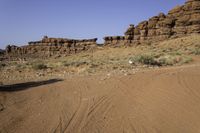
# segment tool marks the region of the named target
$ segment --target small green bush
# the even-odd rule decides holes
[[[161,65],[155,60],[155,56],[153,55],[138,55],[136,56],[132,59],[130,60],[132,60],[134,64],[141,63],[139,64],[152,65]]]
[[[134,57],[131,59],[130,59],[133,63],[134,64],[142,64],[146,65],[159,66],[168,66],[178,64],[183,64],[188,63],[192,61],[192,58],[185,56],[180,56],[179,54],[177,55],[178,54],[173,55],[167,54],[168,55],[156,54],[158,55],[154,54],[145,54],[143,55],[138,55]]]
[[[170,55],[175,56],[181,56],[182,54],[182,53],[178,51],[177,51],[170,52]]]
[[[181,64],[190,63],[193,59],[190,57],[184,56],[181,62],[180,61]]]
[[[191,52],[195,55],[200,55],[200,48],[198,48],[194,50]]]
[[[176,64],[176,57],[175,56],[171,56],[167,55],[169,56],[162,56],[157,59],[157,63],[158,61],[160,65],[163,66],[168,66]]]

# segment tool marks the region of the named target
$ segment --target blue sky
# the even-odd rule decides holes
[[[80,39],[85,38],[93,38],[97,37],[99,40],[99,42],[103,42],[102,37],[109,35],[122,35],[130,24],[136,24],[151,17],[156,15],[161,12],[167,13],[170,9],[177,5],[184,4],[185,0],[128,0],[120,0],[122,1],[114,0],[0,0],[0,48],[4,48],[7,44],[24,45],[29,41],[40,40],[42,36],[47,35],[51,37],[59,37]]]

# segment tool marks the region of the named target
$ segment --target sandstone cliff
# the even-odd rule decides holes
[[[13,45],[8,45],[6,48],[6,52],[7,56],[14,57],[45,57],[64,55],[68,55],[81,52],[84,51],[86,51],[96,46],[96,44],[97,38],[84,40],[79,40],[60,38],[49,38],[46,36],[44,36],[44,38],[42,40],[33,42],[29,42],[28,45],[27,45],[20,47]]]
[[[140,23],[136,26],[132,25],[127,29],[124,36],[109,36],[104,38],[105,42],[104,44],[107,45],[117,46],[126,45],[133,45],[138,43],[147,42],[153,42],[165,40],[169,38],[185,36],[189,34],[198,33],[200,33],[200,0],[187,0],[184,5],[175,7],[175,8],[169,11],[167,15],[163,13],[161,13],[157,16],[151,17],[148,21],[144,21]]]

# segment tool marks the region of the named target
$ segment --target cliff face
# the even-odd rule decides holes
[[[179,37],[194,33],[200,33],[200,0],[187,0],[187,1],[184,5],[175,7],[175,8],[169,11],[167,15],[163,13],[161,13],[157,16],[151,17],[148,21],[144,21],[140,23],[136,26],[132,25],[130,25],[126,32],[124,36],[112,36],[106,37],[104,38],[105,42],[104,44],[107,45],[114,45],[112,46],[121,45],[133,45],[137,43],[141,43],[146,41],[153,42],[165,40],[169,38],[175,37]]]
[[[97,38],[84,40],[79,40],[60,38],[48,38],[46,35],[41,41],[29,42],[28,45],[20,47],[19,47],[12,45],[13,46],[8,45],[6,48],[6,53],[8,56],[15,57],[47,57],[61,55],[68,55],[78,53],[84,51],[86,51],[96,46],[96,44]]]

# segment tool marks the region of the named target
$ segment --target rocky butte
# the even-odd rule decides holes
[[[160,14],[151,18],[147,21],[144,21],[140,23],[136,26],[132,25],[130,25],[126,32],[124,36],[110,36],[104,37],[105,42],[104,45],[116,46],[127,45],[133,45],[142,43],[147,42],[156,42],[165,40],[171,38],[180,37],[185,36],[191,34],[200,33],[200,0],[187,0],[184,5],[180,6],[177,6],[173,9],[169,11],[167,15],[163,14],[165,13],[160,13]]]
[[[48,36],[44,36],[40,41],[29,42],[28,45],[27,45],[20,47],[13,45],[12,46],[10,45],[7,46],[5,52],[6,50],[6,55],[10,57],[28,57],[32,58],[43,57],[47,57],[63,55],[68,55],[78,53],[80,52],[89,50],[96,46],[96,44],[97,38],[91,39],[78,40],[62,38],[49,38]]]

